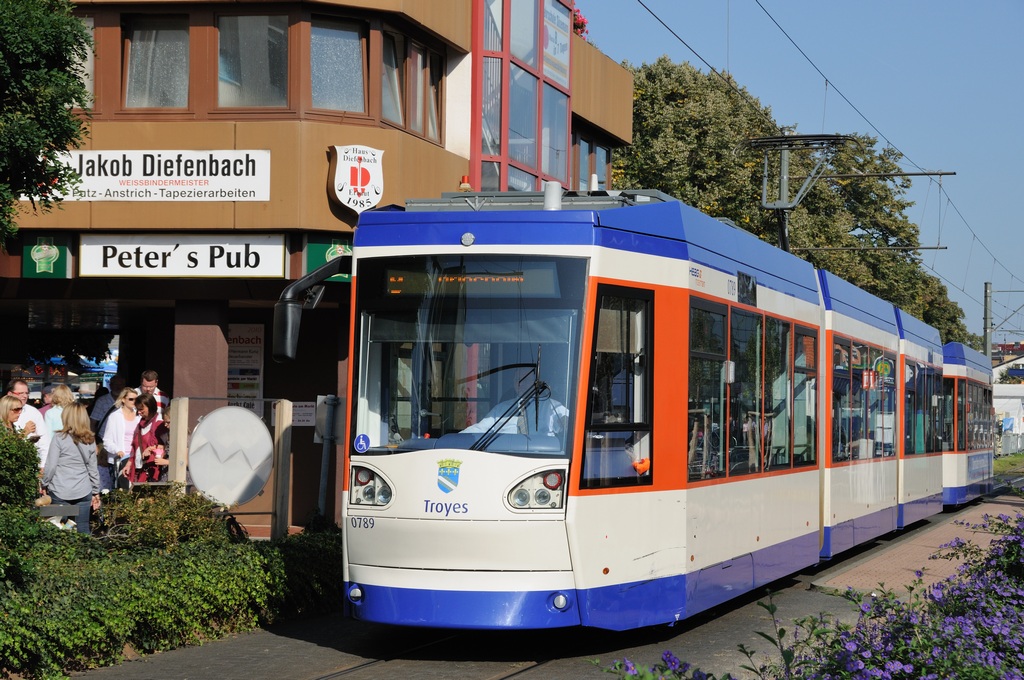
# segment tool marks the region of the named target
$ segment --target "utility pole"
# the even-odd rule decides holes
[[[773,211],[778,222],[779,248],[790,253],[788,226],[789,213],[797,206],[817,180],[825,178],[848,179],[878,177],[955,175],[955,172],[935,171],[887,173],[861,173],[824,175],[826,154],[820,154],[816,164],[809,175],[790,177],[789,172],[790,153],[794,151],[833,149],[847,143],[856,143],[856,139],[850,136],[834,134],[813,135],[787,135],[750,139],[747,144],[752,148],[764,150],[764,160],[761,207]],[[779,151],[779,180],[777,200],[768,201],[769,153],[773,151]],[[793,199],[789,198],[789,179],[804,180]],[[920,250],[925,248],[906,248],[913,250]]]
[[[752,148],[764,150],[764,162],[761,207],[773,211],[778,222],[779,248],[790,253],[788,226],[789,213],[797,206],[824,171],[825,154],[821,154],[816,164],[792,199],[789,195],[789,167],[790,153],[796,151],[830,149],[855,140],[849,136],[833,134],[822,134],[818,135],[786,135],[751,139],[748,143]],[[779,168],[779,180],[777,200],[768,201],[769,154],[772,150],[780,153]]]
[[[991,282],[984,282],[984,301],[983,324],[984,351],[990,365],[992,361],[992,331],[991,304],[992,286]]]
[[[985,345],[984,353],[988,358],[991,363],[993,353],[992,348],[993,334],[1015,315],[1024,307],[1024,303],[1019,306],[1005,318],[1003,322],[997,325],[993,326],[992,315],[992,293],[1024,293],[1024,290],[1001,290],[993,291],[991,282],[985,282],[984,287],[984,296],[983,341]]]

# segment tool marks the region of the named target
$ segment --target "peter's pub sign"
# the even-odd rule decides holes
[[[342,147],[338,146],[329,147],[330,152],[329,193],[332,200],[359,213],[379,205],[383,192],[382,150],[356,145]]]

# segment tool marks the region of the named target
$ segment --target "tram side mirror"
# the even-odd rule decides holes
[[[294,361],[297,355],[297,347],[302,311],[302,303],[298,300],[280,300],[275,304],[274,311],[273,344],[273,357],[276,362]]]

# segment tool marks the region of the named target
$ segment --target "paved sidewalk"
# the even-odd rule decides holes
[[[905,594],[905,588],[914,582],[918,570],[923,571],[922,579],[926,587],[956,573],[959,563],[944,559],[929,559],[945,544],[958,537],[974,543],[984,550],[995,536],[969,527],[982,523],[984,515],[996,516],[1002,513],[1013,517],[1019,512],[1024,512],[1024,500],[1012,494],[1003,494],[985,498],[959,511],[941,515],[932,520],[934,525],[881,550],[873,552],[864,558],[833,572],[829,572],[813,582],[814,587],[825,590],[844,591],[849,588],[868,593],[878,588],[880,583],[898,594]]]

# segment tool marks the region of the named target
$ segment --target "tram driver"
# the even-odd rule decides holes
[[[500,402],[478,421],[461,431],[467,433],[482,433],[490,431],[499,421],[503,421],[495,434],[515,434],[561,436],[565,431],[569,410],[560,402],[551,396],[550,388],[534,379],[532,368],[519,368],[516,373],[515,380],[516,392],[515,396]]]

